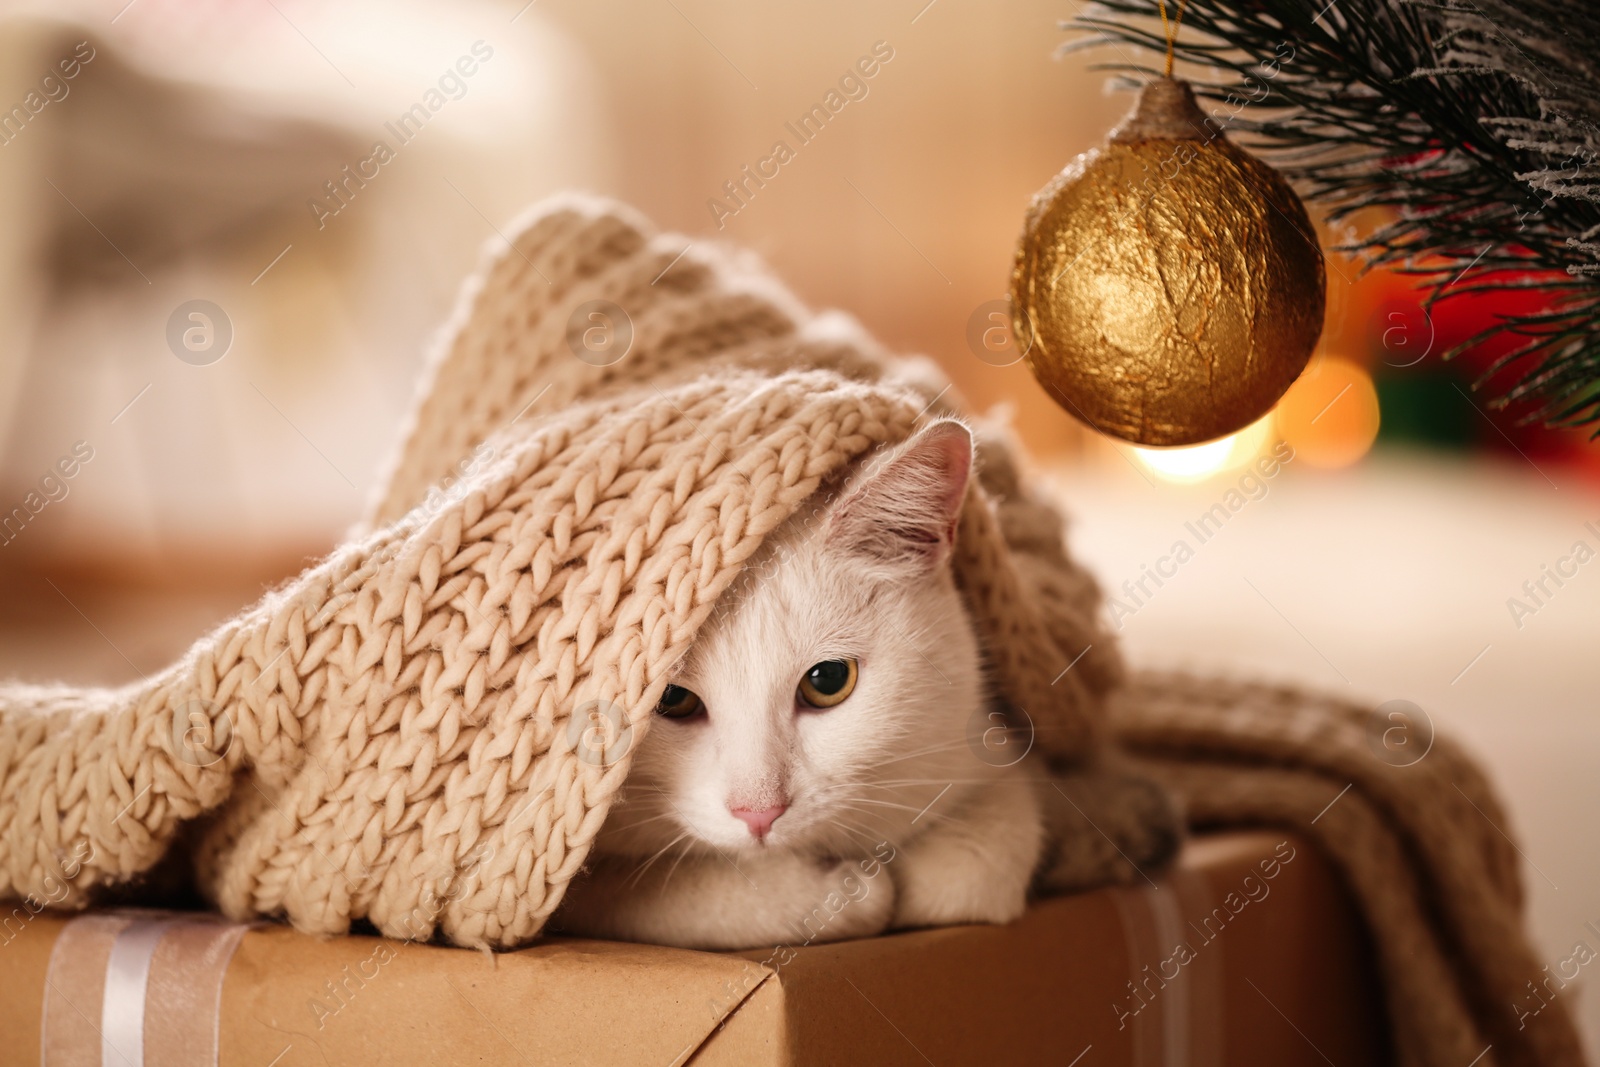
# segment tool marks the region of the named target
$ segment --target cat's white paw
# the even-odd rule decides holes
[[[570,887],[565,901],[552,922],[552,929],[566,933],[704,949],[727,950],[830,941],[876,935],[886,929],[894,912],[895,886],[883,864],[871,859],[828,861],[797,853],[778,852],[746,858],[737,866],[720,856],[694,856],[663,870],[661,864],[641,871],[638,864],[615,858],[600,858]]]
[[[896,882],[896,906],[892,924],[895,928],[973,923],[1008,923],[1020,917],[1026,908],[1028,892],[1043,844],[1043,828],[1034,792],[1026,782],[1006,782],[981,785],[955,804],[948,819],[933,826],[907,846],[890,867]]]
[[[897,902],[891,926],[901,928],[976,923],[1004,924],[1020,917],[1026,908],[1026,881],[1005,885],[985,884],[982,865],[974,863],[970,851],[957,854],[933,854],[902,871],[902,881],[897,887]]]
[[[864,873],[863,865],[851,860],[842,860],[823,870],[812,892],[813,902],[798,919],[795,941],[807,943],[876,936],[887,929],[895,913],[897,888],[889,874],[880,866],[872,877]]]

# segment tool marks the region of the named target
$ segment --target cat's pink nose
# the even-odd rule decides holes
[[[730,808],[731,813],[746,824],[757,839],[763,839],[769,832],[773,823],[787,810],[787,805],[779,805],[760,810],[737,808]]]

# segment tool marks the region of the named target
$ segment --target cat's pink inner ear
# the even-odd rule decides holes
[[[842,503],[832,517],[827,539],[828,543],[885,563],[905,563],[929,570],[944,560],[951,550],[973,461],[973,446],[970,432],[960,422],[945,420],[926,427],[901,448],[900,452],[867,477]]]

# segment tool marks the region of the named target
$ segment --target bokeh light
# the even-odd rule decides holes
[[[1342,357],[1326,357],[1315,360],[1294,384],[1275,409],[1277,429],[1282,438],[1294,448],[1297,459],[1313,466],[1328,468],[1348,467],[1369,452],[1378,432],[1380,420],[1378,398],[1371,374],[1361,365]]]
[[[1197,445],[1172,448],[1152,448],[1131,446],[1130,450],[1138,461],[1149,470],[1165,480],[1184,483],[1197,482],[1248,463],[1263,451],[1273,439],[1273,418],[1270,413],[1240,431],[1217,440]]]

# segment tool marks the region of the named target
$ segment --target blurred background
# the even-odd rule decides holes
[[[692,241],[731,241],[757,250],[810,306],[844,308],[892,347],[938,358],[975,408],[1003,405],[1075,519],[1073,546],[1105,579],[1117,628],[1133,660],[1300,680],[1373,701],[1408,700],[1487,759],[1505,791],[1525,855],[1537,940],[1553,964],[1600,919],[1600,668],[1590,650],[1600,612],[1600,451],[1581,434],[1515,426],[1470,392],[1493,350],[1445,364],[1438,355],[1506,309],[1464,299],[1425,314],[1406,280],[1329,257],[1329,323],[1311,367],[1274,413],[1234,438],[1179,452],[1143,452],[1093,437],[1046,398],[988,317],[1005,294],[1016,235],[1029,197],[1076,154],[1098,143],[1129,105],[1081,55],[1053,58],[1076,0],[985,5],[952,0],[736,4],[728,0],[551,0],[451,3],[111,0],[6,8],[0,40],[0,512],[25,505],[30,520],[0,533],[0,671],[27,679],[114,683],[159,670],[203,631],[330,548],[356,516],[396,436],[424,350],[484,244],[533,199],[573,186],[618,196]],[[866,55],[881,60],[866,89],[752,197],[736,204],[723,188],[793,135],[787,130]],[[1200,545],[1185,525],[1222,502],[1227,525]],[[1600,995],[1575,988],[1592,1048],[1600,1030]],[[1269,478],[1249,471],[1282,441],[1295,457]],[[1185,538],[1196,552],[1179,566],[1167,559]]]

